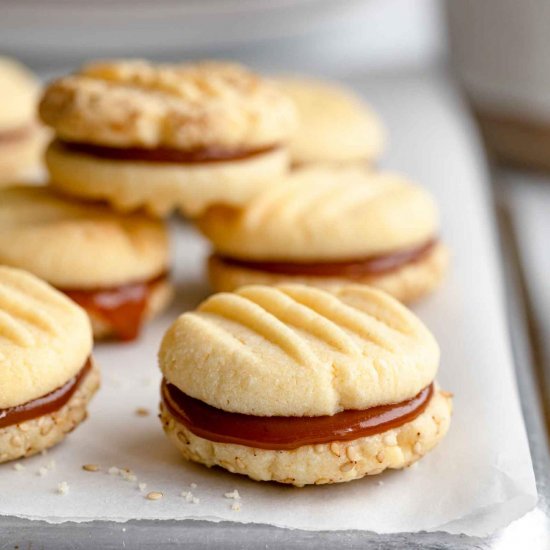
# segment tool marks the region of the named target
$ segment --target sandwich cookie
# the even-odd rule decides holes
[[[41,163],[41,156],[46,143],[46,131],[39,126],[36,120],[36,110],[39,93],[39,84],[33,75],[24,67],[12,59],[0,57],[0,186],[9,185],[20,179],[30,178],[37,172]]]
[[[63,292],[86,310],[91,319],[95,337],[131,340],[137,337],[143,323],[164,309],[171,299],[173,289],[169,279],[169,252],[167,231],[164,223],[141,214],[118,214],[103,205],[81,203],[62,198],[43,187],[20,187],[0,190],[0,264],[21,268],[33,273]]]
[[[107,61],[89,64],[75,74],[57,80],[47,88],[41,102],[40,113],[43,121],[54,129],[57,138],[47,150],[46,159],[53,185],[63,192],[85,199],[106,199],[117,209],[125,211],[143,207],[155,215],[165,215],[178,206],[186,215],[196,215],[212,203],[241,205],[263,188],[271,185],[272,180],[286,171],[288,164],[287,142],[296,125],[296,115],[293,103],[278,88],[239,65],[213,62],[179,65],[154,65],[144,61]]]
[[[275,284],[283,282],[297,282],[324,287],[332,287],[351,282],[367,284],[383,289],[402,301],[410,302],[428,293],[440,282],[448,263],[447,250],[438,238],[438,217],[436,205],[427,191],[394,174],[368,172],[356,167],[312,167],[293,172],[284,182],[254,199],[244,209],[212,208],[198,220],[199,227],[212,242],[215,250],[209,261],[209,273],[212,286],[216,291],[230,291],[246,284]]]
[[[384,292],[357,284],[339,288],[333,293],[303,285],[257,286],[211,296],[194,311],[182,314],[165,334],[158,357],[163,376],[161,418],[165,433],[187,459],[210,466],[216,466],[263,481],[275,481],[299,486],[343,482],[408,466],[432,449],[449,430],[452,397],[433,382],[439,364],[439,349],[432,335],[411,312]]]
[[[32,455],[59,443],[64,437],[86,418],[88,403],[99,386],[99,373],[91,356],[92,334],[89,320],[85,312],[65,296],[34,276],[21,270],[0,266],[0,463]]]
[[[358,163],[373,164],[383,152],[385,140],[385,130],[376,113],[363,101],[350,90],[333,83],[297,78],[283,78],[278,81],[281,88],[294,102],[298,110],[299,126],[290,143],[290,151],[292,163],[298,166],[313,163]]]

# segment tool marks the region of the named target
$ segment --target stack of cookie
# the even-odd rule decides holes
[[[85,416],[85,405],[99,384],[90,356],[91,338],[135,339],[144,323],[166,307],[173,293],[169,272],[171,263],[165,218],[176,209],[188,217],[214,244],[208,267],[212,289],[222,291],[175,321],[162,342],[159,358],[163,376],[161,416],[164,429],[186,458],[264,480],[302,485],[341,482],[409,465],[431,449],[448,430],[452,400],[434,382],[440,350],[428,330],[400,302],[414,301],[435,289],[447,267],[447,250],[440,240],[437,207],[427,191],[400,176],[375,170],[386,137],[378,117],[352,93],[330,84],[293,78],[271,81],[233,63],[207,62],[176,65],[153,64],[143,61],[96,61],[48,85],[40,103],[39,114],[55,135],[44,155],[50,182],[41,188],[13,188],[0,191],[0,265],[0,300],[0,386],[10,389],[0,400],[0,462],[32,454],[56,442]],[[56,428],[41,434],[52,418]]]

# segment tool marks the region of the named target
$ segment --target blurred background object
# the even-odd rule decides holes
[[[0,5],[0,51],[17,57],[32,67],[49,70],[75,65],[93,57],[112,56],[140,56],[152,59],[177,60],[201,57],[230,57],[266,70],[288,72],[301,71],[340,76],[356,71],[386,68],[425,67],[441,61],[444,53],[444,30],[439,2],[435,0],[177,0],[98,0],[94,1],[74,0],[3,0]]]
[[[550,163],[550,2],[543,0],[449,0],[448,5],[450,38],[452,62],[472,104],[484,138],[491,152],[500,160],[518,165],[549,170]]]

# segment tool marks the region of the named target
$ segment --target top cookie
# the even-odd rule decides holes
[[[439,349],[432,335],[412,313],[387,294],[369,287],[356,285],[344,286],[332,293],[301,285],[282,285],[278,287],[256,286],[243,287],[235,293],[218,293],[201,304],[196,311],[185,313],[178,318],[164,337],[159,354],[160,367],[166,379],[187,394],[222,410],[261,416],[308,416],[331,415],[346,409],[365,409],[377,405],[401,402],[414,396],[434,380],[439,361]]]
[[[293,163],[300,164],[322,162],[339,163],[376,160],[384,150],[385,132],[382,124],[375,112],[364,102],[351,91],[336,84],[299,78],[284,78],[279,80],[280,87],[294,102],[298,110],[299,126],[290,143],[290,152]]]
[[[82,368],[91,352],[92,344],[92,334],[89,320],[85,312],[65,296],[34,276],[21,270],[0,266],[0,409],[15,406],[43,396],[64,384]]]
[[[155,64],[139,60],[97,62],[87,65],[74,74],[55,81],[47,87],[40,105],[40,113],[44,122],[54,128],[59,137],[65,140],[119,147],[133,146],[147,148],[167,147],[190,150],[216,146],[228,149],[252,149],[275,146],[287,140],[296,125],[294,104],[273,85],[238,64],[211,62],[173,65]]]
[[[0,189],[0,263],[28,270],[62,289],[91,289],[115,286],[150,279],[166,271],[169,263],[167,232],[163,222],[151,219],[142,214],[126,215],[118,214],[103,206],[79,203],[54,194],[46,188],[35,187]]]
[[[14,60],[4,57],[0,57],[0,131],[19,128],[32,123],[35,119],[36,107],[36,103],[39,91],[39,86],[38,82],[32,74],[23,66]]]
[[[295,171],[283,181],[257,197],[241,210],[218,207],[211,208],[198,222],[199,227],[212,242],[220,254],[244,260],[279,260],[300,262],[332,260],[353,260],[387,253],[424,243],[434,237],[438,229],[438,217],[436,205],[427,191],[394,174],[374,172],[352,167],[313,167]]]

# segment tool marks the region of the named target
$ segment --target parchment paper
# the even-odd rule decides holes
[[[0,467],[0,514],[57,522],[98,520],[163,519],[199,519],[263,523],[284,527],[317,530],[359,529],[384,533],[431,530],[483,536],[523,515],[536,504],[536,493],[533,474],[513,373],[490,217],[484,187],[484,174],[470,128],[463,120],[452,94],[435,82],[411,79],[398,87],[373,81],[355,82],[379,108],[389,126],[392,144],[384,165],[403,170],[434,190],[442,209],[443,237],[453,251],[452,270],[442,289],[415,309],[437,336],[442,350],[439,384],[455,393],[455,409],[450,431],[439,447],[410,469],[340,485],[299,489],[252,481],[224,472],[185,463],[165,438],[156,417],[159,379],[155,355],[164,330],[177,314],[197,304],[208,292],[202,269],[208,246],[182,221],[174,222],[175,277],[178,287],[178,298],[170,311],[146,330],[141,341],[130,345],[98,345],[95,354],[103,369],[103,386],[90,408],[90,419],[48,454],[21,461],[25,468],[17,471],[11,463]],[[236,488],[241,496],[239,512],[231,508],[236,501],[223,496]],[[107,472],[112,467],[132,469],[130,480]],[[159,490],[165,496],[156,502],[145,499],[145,493]],[[102,466],[99,472],[84,472],[80,466],[91,463]],[[66,481],[69,493],[62,495],[57,492],[58,483]],[[188,502],[181,491],[190,491],[199,502]],[[141,406],[151,411],[150,416],[138,416],[135,412]],[[142,493],[138,483],[148,484]]]

